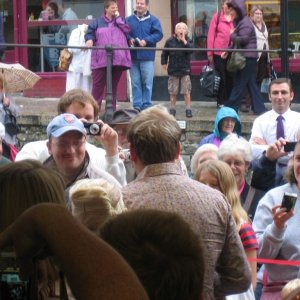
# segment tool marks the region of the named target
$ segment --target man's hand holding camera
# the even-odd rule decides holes
[[[101,129],[100,134],[96,135],[95,134],[95,138],[103,145],[103,147],[106,151],[106,155],[109,156],[113,156],[117,154],[118,154],[118,135],[116,131],[111,127],[107,124],[100,120],[99,121],[98,119],[97,124],[101,125]]]

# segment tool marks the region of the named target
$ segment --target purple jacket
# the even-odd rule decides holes
[[[234,44],[237,40],[241,49],[257,49],[257,42],[255,30],[252,22],[250,18],[246,14],[246,9],[244,0],[231,0],[229,6],[233,7],[236,11],[238,15],[234,21],[235,25],[235,31],[231,35],[231,40]],[[258,58],[258,52],[243,52],[245,57],[252,58]]]
[[[109,44],[120,47],[127,48],[128,46],[126,35],[130,30],[129,25],[125,23],[124,19],[121,17],[114,18],[110,20],[103,15],[91,22],[88,28],[87,32],[85,36],[85,41],[89,40],[93,40],[95,46],[104,46]],[[113,50],[112,65],[115,66],[119,66],[127,69],[131,67],[131,56],[129,50]],[[91,64],[91,69],[103,68],[107,66],[106,51],[101,49],[97,49],[92,51]]]

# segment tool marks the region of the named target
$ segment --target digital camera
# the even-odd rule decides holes
[[[101,131],[101,125],[97,123],[84,123],[84,126],[86,130],[88,136],[89,135],[100,135]]]
[[[122,149],[122,153],[124,154],[125,160],[125,161],[129,161],[130,159],[130,149]]]
[[[137,36],[134,41],[134,46],[136,47],[140,47],[140,41],[141,41]]]

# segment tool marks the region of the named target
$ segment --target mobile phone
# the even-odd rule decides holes
[[[296,147],[297,142],[286,142],[286,144],[284,146],[284,151],[286,152],[290,152],[294,151],[295,145]]]
[[[286,208],[287,213],[288,212],[290,211],[294,208],[297,198],[297,194],[293,193],[291,193],[285,192],[282,200],[281,207],[282,208]]]

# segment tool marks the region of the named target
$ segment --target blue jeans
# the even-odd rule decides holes
[[[239,107],[245,91],[246,87],[248,88],[252,101],[252,109],[255,114],[260,114],[266,111],[266,109],[264,105],[264,101],[261,94],[258,86],[256,82],[256,78],[257,58],[246,58],[246,66],[241,70],[236,73],[236,80],[233,87],[231,94],[226,105],[227,106],[231,107],[237,111]]]
[[[152,96],[152,92],[154,72],[154,61],[140,61],[134,60],[131,67],[130,72],[132,89],[133,99],[133,107],[141,111],[152,105],[151,100]]]

